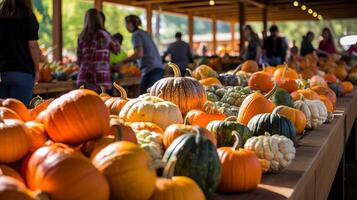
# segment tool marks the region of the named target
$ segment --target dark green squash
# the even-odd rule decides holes
[[[278,88],[278,90],[272,95],[271,100],[276,106],[282,105],[286,106],[291,107],[293,108],[294,102],[291,96],[286,90],[282,88]]]
[[[165,152],[163,159],[166,163],[173,159],[177,159],[174,171],[174,176],[186,176],[192,178],[200,187],[204,193],[207,198],[208,198],[214,193],[218,186],[220,181],[221,168],[220,161],[218,156],[216,147],[212,143],[209,139],[201,135],[201,132],[195,135],[191,134],[185,134],[175,139],[174,141]],[[200,131],[196,129],[197,133]]]
[[[247,140],[251,137],[253,136],[253,134],[249,129],[248,127],[244,125],[239,123],[235,120],[234,121],[230,121],[230,119],[234,119],[236,117],[230,117],[223,121],[213,121],[208,124],[206,128],[214,135],[217,141],[217,147],[220,147],[233,146],[236,140],[236,137],[231,133],[234,131],[238,132],[242,138],[243,140],[243,146]]]
[[[329,84],[329,88],[334,91],[337,97],[339,97],[343,96],[342,87],[338,84]]]
[[[272,135],[276,134],[281,135],[283,135],[289,138],[293,141],[295,141],[296,135],[295,127],[294,126],[292,122],[287,118],[281,115],[277,114],[267,113],[263,113],[265,114],[259,114],[255,116],[250,120],[248,124],[248,128],[252,131],[255,136],[264,135],[266,131]]]

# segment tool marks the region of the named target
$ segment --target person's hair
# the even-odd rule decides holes
[[[115,38],[121,45],[123,40],[123,35],[119,33],[117,33],[112,36]]]
[[[269,30],[271,32],[278,32],[279,31],[278,26],[274,25],[272,25]]]
[[[99,11],[100,13],[100,14],[102,21],[104,27],[106,19],[104,12],[103,11]]]
[[[177,39],[181,39],[182,37],[182,33],[180,32],[176,32],[175,35],[176,40]]]
[[[308,32],[307,33],[304,37],[303,35],[303,39],[309,39],[307,38],[314,35],[314,33],[310,31]]]
[[[0,1],[0,17],[7,18],[17,18],[21,17],[25,15],[30,15],[33,13],[32,9],[33,9],[31,0],[4,0]]]
[[[86,15],[85,13],[84,27],[80,35],[79,36],[80,39],[84,41],[90,41],[94,39],[96,33],[100,30],[105,30],[100,14],[100,12],[96,9],[92,8],[92,9],[87,10]]]
[[[251,33],[253,36],[259,36],[257,34],[250,25],[245,25],[244,28],[248,29]]]
[[[134,26],[134,30],[138,29],[140,25],[141,26],[142,25],[141,20],[137,15],[129,15],[125,17],[125,21],[126,23],[130,23]]]
[[[329,28],[325,27],[324,29],[323,27],[322,33],[325,32],[327,32],[329,36],[328,40],[330,41],[334,41],[334,40],[331,30]]]

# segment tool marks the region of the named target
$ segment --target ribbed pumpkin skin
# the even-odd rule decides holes
[[[35,120],[40,113],[45,110],[48,106],[54,99],[47,99],[40,103],[41,104],[36,105],[36,107],[30,110],[30,112],[31,120]]]
[[[103,149],[93,158],[92,162],[102,174],[104,174],[109,182],[111,194],[111,199],[115,199],[141,200],[148,199],[152,194],[155,188],[156,177],[156,173],[155,169],[151,169],[149,165],[152,160],[148,153],[137,145],[126,141],[119,141],[121,142],[116,142],[109,145]]]
[[[29,137],[31,140],[31,145],[32,145],[31,149],[32,151],[37,149],[41,147],[45,144],[48,139],[45,130],[45,126],[41,123],[33,121],[30,121],[25,123],[26,126],[29,130]]]
[[[2,101],[2,106],[8,108],[12,110],[16,113],[21,117],[22,121],[29,121],[31,119],[30,114],[30,113],[25,105],[20,101],[16,99],[10,98],[9,98]]]
[[[26,179],[29,186],[32,190],[40,190],[49,194],[52,200],[109,200],[109,188],[108,183],[105,178],[90,162],[90,161],[81,154],[73,149],[63,144],[56,143],[49,146],[42,147],[33,153],[29,160],[26,175]],[[74,183],[70,185],[69,183]]]
[[[78,89],[70,92],[53,101],[46,110],[46,115],[44,121],[46,130],[49,136],[54,142],[58,142],[76,145],[101,136],[109,129],[109,111],[99,96],[95,92],[85,89]]]
[[[258,114],[265,113],[271,113],[275,107],[275,105],[267,99],[260,93],[259,92],[255,92],[255,93],[248,95],[244,100],[239,110],[237,121],[242,124],[247,125],[250,119],[256,115]]]
[[[230,147],[222,147],[217,150],[219,155],[222,167],[222,171],[220,184],[218,190],[220,192],[245,192],[257,188],[258,184],[260,183],[262,174],[261,171],[261,167],[258,158],[254,152],[248,150],[242,149],[236,150]]]
[[[187,177],[182,176],[178,176],[176,177],[172,177],[172,179],[159,178],[156,182],[156,187],[154,192],[150,199],[151,200],[205,200],[205,197],[203,193],[197,184],[191,179]]]
[[[0,163],[11,163],[19,160],[25,156],[30,150],[31,146],[30,138],[28,137],[29,131],[23,122],[19,120],[13,119],[6,119],[2,121],[0,119]]]
[[[291,107],[295,106],[292,104],[294,103],[292,97],[290,95],[285,89],[279,88],[273,95],[271,98],[272,102],[277,106],[282,105],[290,107]]]
[[[127,122],[129,123],[124,123],[129,126],[135,131],[147,130],[149,131],[158,133],[163,134],[164,132],[164,130],[154,123],[150,122]]]
[[[243,139],[243,144],[244,144],[246,140],[247,140],[254,135],[253,134],[249,129],[248,127],[244,125],[237,122],[231,121],[213,121],[207,125],[207,129],[214,135],[217,141],[217,147],[231,146],[235,143],[236,139],[234,135],[232,135],[232,131],[237,131],[241,136]]]
[[[200,110],[192,110],[187,113],[186,118],[189,124],[193,125],[197,125],[204,128],[212,121],[217,120],[223,120],[227,117],[224,114],[220,113],[211,113],[213,114]]]
[[[184,116],[188,111],[195,109],[202,109],[203,106],[207,99],[205,91],[202,85],[196,80],[192,78],[188,77],[168,77],[158,81],[151,87],[150,91],[150,95],[159,97],[163,99],[171,102],[177,105],[180,109]]]
[[[163,158],[164,161],[168,162],[176,156],[177,160],[174,171],[174,176],[186,176],[192,178],[200,187],[205,194],[208,199],[215,191],[218,186],[220,178],[221,167],[218,155],[215,147],[209,139],[200,135],[184,134],[176,139],[169,147],[166,151]]]
[[[4,119],[15,119],[20,120],[22,121],[21,117],[15,112],[8,108],[4,107],[0,107],[1,118],[2,117]]]
[[[283,135],[289,138],[293,141],[295,141],[296,133],[295,128],[291,121],[287,118],[281,115],[277,114],[264,113],[266,114],[260,114],[255,116],[250,120],[248,124],[248,128],[253,132],[254,136],[264,135],[266,131],[272,135],[276,134],[281,135]]]
[[[0,176],[3,175],[9,176],[17,180],[22,183],[24,183],[24,181],[20,174],[17,171],[10,167],[5,165],[0,165]]]
[[[11,177],[7,176],[0,176],[0,199],[3,200],[37,200],[26,187],[24,184],[17,180]]]

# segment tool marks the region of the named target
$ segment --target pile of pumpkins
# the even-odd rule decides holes
[[[215,78],[219,81],[217,73],[207,67],[199,68],[192,72],[193,77],[181,77],[179,68],[175,64],[169,63],[174,72],[174,76],[161,79],[152,86],[148,93],[133,99],[128,98],[124,89],[119,84],[113,84],[122,96],[114,97],[104,93],[99,95],[92,91],[81,88],[67,93],[56,99],[44,99],[37,97],[31,103],[31,110],[16,99],[5,99],[0,101],[0,199],[59,200],[94,200],[119,199],[134,200],[179,199],[196,200],[213,198],[215,192],[222,193],[234,193],[250,191],[258,187],[264,172],[279,172],[290,165],[296,154],[295,144],[297,134],[302,134],[305,129],[312,129],[332,120],[336,101],[334,89],[330,89],[324,77],[312,78],[308,84],[300,80],[296,71],[286,66],[268,67],[259,72],[255,61],[249,61],[241,66],[241,70],[252,92],[245,97],[241,104],[237,115],[228,117],[212,102],[208,101],[205,89],[200,80],[207,78]],[[226,82],[232,85],[230,78],[237,79],[243,78],[235,72],[230,75],[224,74]],[[352,87],[341,90],[342,94],[353,91]],[[292,90],[294,83],[298,84],[296,90]],[[245,81],[232,81],[238,85]]]

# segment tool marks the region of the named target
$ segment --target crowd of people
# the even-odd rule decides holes
[[[103,87],[107,93],[112,94],[112,80],[111,75],[113,71],[118,71],[123,65],[133,62],[137,62],[141,72],[140,94],[146,93],[148,88],[152,86],[155,82],[164,76],[164,63],[167,57],[179,66],[183,76],[188,65],[193,62],[191,47],[182,40],[182,33],[178,32],[175,36],[176,41],[169,45],[162,57],[149,33],[140,28],[142,24],[139,16],[131,15],[125,17],[126,28],[132,35],[133,53],[129,57],[121,47],[124,38],[120,33],[110,34],[105,27],[105,15],[100,11],[93,8],[86,11],[83,29],[78,37],[77,56],[77,62],[80,68],[77,80],[77,85],[100,92]],[[41,56],[38,43],[39,35],[39,24],[33,12],[31,0],[2,0],[0,6],[0,98],[16,98],[28,105],[32,95],[33,87],[39,79],[39,64]],[[270,27],[270,35],[261,40],[251,26],[245,25],[244,32],[247,43],[246,48],[241,50],[241,54],[244,59],[256,60],[260,64],[265,63],[274,66],[284,63],[287,57],[288,45],[286,38],[282,37],[276,24]],[[333,36],[328,28],[324,28],[321,35],[322,39],[317,49],[313,45],[314,33],[308,32],[303,38],[299,52],[294,40],[290,53],[291,56],[304,55],[314,52],[321,56],[328,56],[336,52]]]

